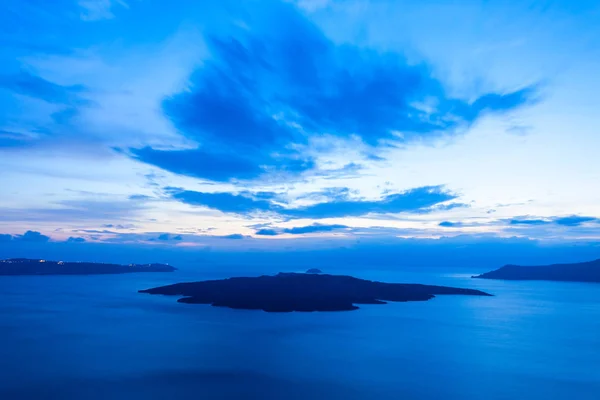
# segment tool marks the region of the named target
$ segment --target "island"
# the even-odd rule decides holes
[[[135,264],[123,265],[106,263],[84,262],[53,261],[41,259],[12,258],[10,259],[0,260],[0,276],[5,275],[83,275],[106,274],[116,274],[146,272],[172,272],[177,269],[167,264],[160,264],[156,263],[148,264]]]
[[[530,266],[506,265],[496,270],[472,277],[480,279],[515,280],[534,280],[557,281],[584,282],[600,283],[600,259],[588,262],[565,264],[557,264],[541,266]]]
[[[424,301],[432,299],[436,295],[459,295],[492,296],[487,293],[478,290],[416,284],[386,283],[361,279],[349,276],[339,275],[295,273],[280,273],[276,275],[265,275],[257,277],[237,277],[219,280],[181,283],[138,291],[142,293],[181,296],[177,302],[193,304],[208,304],[218,307],[228,307],[234,309],[261,310],[269,312],[316,311],[348,311],[358,309],[357,304],[384,304],[388,301],[395,302]]]
[[[311,268],[306,271],[307,274],[319,274],[323,273],[320,269],[316,268]]]

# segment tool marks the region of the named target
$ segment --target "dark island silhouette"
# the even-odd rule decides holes
[[[142,293],[183,296],[177,302],[196,304],[209,304],[219,307],[227,307],[235,309],[262,310],[269,312],[314,311],[346,311],[359,309],[355,304],[383,304],[387,301],[397,302],[420,301],[430,300],[436,295],[465,295],[488,296],[492,295],[478,290],[416,284],[385,283],[359,279],[351,276],[297,273],[280,273],[272,276],[243,277],[176,284],[138,291]]]
[[[510,280],[535,280],[558,281],[587,282],[600,283],[600,259],[594,261],[568,264],[557,264],[541,266],[528,266],[506,265],[496,270],[472,277],[474,278],[485,279]]]
[[[124,265],[104,263],[83,262],[52,261],[40,259],[13,258],[13,259],[0,260],[0,275],[82,275],[105,274],[116,274],[146,272],[171,272],[177,269],[173,267],[165,264],[134,264]]]

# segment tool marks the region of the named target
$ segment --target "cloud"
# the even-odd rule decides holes
[[[256,178],[265,173],[268,168],[264,163],[269,160],[271,169],[279,168],[278,171],[300,172],[306,169],[310,169],[313,164],[309,161],[296,163],[292,160],[277,162],[276,160],[252,159],[235,152],[209,152],[202,149],[180,150],[158,150],[148,147],[130,150],[133,158],[177,174],[217,181],[226,181],[234,177],[241,180],[248,180]],[[240,154],[248,154],[246,151]]]
[[[261,236],[276,236],[280,234],[278,230],[268,228],[264,228],[256,231],[255,234]]]
[[[75,230],[72,232],[79,232],[97,234],[118,234],[118,232],[111,231],[107,230],[86,229],[78,229],[80,230]]]
[[[123,7],[128,8],[127,3],[123,0],[79,0],[78,4],[81,8],[81,12],[80,16],[83,21],[97,21],[115,18],[112,9],[116,5],[120,5]]]
[[[300,8],[308,12],[313,12],[326,7],[333,1],[331,0],[293,0],[294,3]]]
[[[348,229],[350,228],[348,226],[336,224],[328,225],[316,223],[308,226],[295,227],[291,228],[263,228],[256,231],[255,234],[261,236],[277,236],[283,234],[300,235],[310,233],[332,232],[332,231]]]
[[[509,223],[512,225],[542,225],[549,224],[552,222],[548,220],[538,219],[520,219],[516,218],[518,219],[511,219]]]
[[[553,222],[559,225],[567,226],[571,227],[572,226],[579,226],[585,223],[590,222],[598,222],[600,221],[597,217],[581,216],[574,215],[572,216],[562,217],[553,219]]]
[[[273,192],[267,191],[259,191],[255,192],[247,191],[244,191],[239,194],[249,197],[260,200],[275,200],[281,197],[282,193]]]
[[[442,227],[447,227],[451,228],[456,227],[460,227],[464,226],[464,224],[460,222],[442,221],[444,222],[440,222],[438,225]]]
[[[139,194],[133,194],[128,197],[130,201],[131,200],[135,200],[142,201],[151,199],[152,197],[147,195]]]
[[[180,241],[183,239],[181,235],[174,235],[167,233],[162,233],[164,234],[160,234],[157,239],[163,241],[167,241],[171,240]]]
[[[58,221],[64,222],[83,221],[100,221],[115,220],[136,217],[146,206],[142,203],[133,201],[113,200],[79,199],[70,199],[68,200],[62,200],[52,204],[53,208],[0,208],[0,221],[19,221],[23,222]]]
[[[510,225],[547,225],[552,224],[561,226],[574,227],[580,226],[586,223],[600,222],[600,218],[589,216],[584,216],[573,215],[569,216],[558,216],[546,218],[534,218],[520,217],[509,220]]]
[[[131,224],[104,224],[101,226],[105,228],[124,229],[131,229],[135,228],[135,225]]]
[[[451,203],[449,204],[439,204],[434,206],[427,210],[428,211],[432,212],[443,211],[447,211],[459,208],[467,208],[472,207],[468,204],[464,203]]]
[[[0,243],[5,243],[11,241],[13,239],[12,235],[8,234],[0,234]]]
[[[82,99],[81,94],[86,91],[85,87],[81,85],[64,86],[53,83],[42,78],[25,71],[20,71],[19,73],[10,75],[0,75],[0,87],[21,95],[43,100],[49,103],[67,105],[78,105],[87,104],[86,100]]]
[[[336,201],[347,200],[351,194],[356,194],[356,191],[352,191],[346,187],[331,187],[329,188],[325,188],[321,190],[313,192],[306,193],[298,197],[298,199],[306,199],[319,201],[324,199],[328,201],[334,200]]]
[[[329,39],[292,4],[270,3],[266,6],[252,8],[242,26],[232,27],[228,35],[208,33],[204,36],[211,55],[191,76],[186,89],[165,99],[163,109],[178,130],[187,138],[200,144],[196,149],[157,149],[150,147],[131,149],[130,153],[135,159],[178,174],[218,181],[234,179],[253,179],[267,172],[301,173],[314,167],[314,162],[297,150],[307,144],[307,136],[325,133],[344,138],[359,136],[365,142],[374,146],[382,140],[405,141],[430,136],[471,124],[488,112],[507,112],[530,102],[537,89],[530,87],[507,93],[486,93],[471,101],[450,97],[427,64],[410,63],[400,54],[370,50],[349,44],[337,44]]]
[[[6,148],[19,147],[24,146],[32,142],[35,138],[30,135],[25,134],[21,133],[2,130],[0,130],[0,148]]]
[[[68,243],[82,243],[86,242],[86,239],[81,237],[69,237],[67,240]]]
[[[222,192],[212,193],[170,189],[172,198],[187,204],[206,207],[228,213],[246,214],[260,212],[273,212],[288,218],[328,218],[366,215],[370,213],[384,213],[417,212],[449,200],[456,199],[456,195],[444,190],[442,186],[428,186],[409,190],[399,193],[387,195],[378,200],[352,200],[342,196],[338,196],[331,201],[295,208],[286,208],[271,201],[254,199],[245,195]]]
[[[35,243],[48,242],[50,239],[50,237],[42,234],[40,232],[34,231],[28,230],[30,231],[26,231],[23,235],[17,235],[13,236],[13,240],[25,242],[37,242]]]
[[[336,224],[330,225],[315,224],[307,226],[288,228],[284,229],[283,232],[284,233],[295,235],[310,233],[330,232],[344,229],[348,229],[348,227],[344,225]]]
[[[314,171],[313,174],[316,176],[322,176],[326,179],[337,179],[342,178],[355,177],[359,176],[359,172],[363,169],[363,165],[352,162],[347,164],[346,164],[340,168],[332,169],[322,169]]]
[[[172,198],[187,204],[205,207],[218,210],[227,213],[234,213],[243,214],[257,212],[271,211],[279,208],[268,200],[256,200],[246,196],[223,192],[217,193],[210,193],[191,191],[185,191],[178,192],[171,194]]]
[[[225,239],[229,239],[236,240],[243,239],[247,236],[245,236],[241,234],[232,234],[228,235],[220,236],[216,236],[214,237],[219,237]]]
[[[412,189],[399,193],[387,195],[379,200],[336,200],[293,209],[287,209],[284,214],[291,217],[312,218],[332,218],[337,217],[360,216],[372,213],[379,213],[383,214],[387,213],[416,212],[431,207],[440,203],[455,199],[458,196],[444,190],[442,186],[427,186]]]

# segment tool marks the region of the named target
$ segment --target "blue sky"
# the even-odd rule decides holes
[[[600,84],[600,4],[596,1],[433,1],[351,0],[243,1],[73,0],[6,0],[0,6],[0,244],[65,242],[73,246],[90,242],[182,248],[317,248],[371,241],[390,244],[397,240],[446,240],[452,237],[532,240],[550,243],[600,240],[600,120],[598,116]]]

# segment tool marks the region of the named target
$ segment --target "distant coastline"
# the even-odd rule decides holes
[[[539,266],[530,266],[506,265],[496,270],[472,277],[479,279],[514,280],[539,280],[552,281],[581,282],[600,283],[600,259],[592,261],[579,263],[558,264]]]
[[[172,272],[177,269],[167,264],[154,263],[148,264],[131,264],[125,265],[106,263],[84,262],[60,261],[56,261],[41,259],[12,258],[10,259],[0,260],[0,276],[35,275],[87,275],[110,274],[138,273],[143,272]]]

